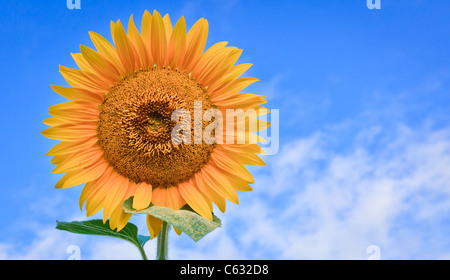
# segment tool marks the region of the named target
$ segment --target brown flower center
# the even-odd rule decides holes
[[[189,179],[207,163],[214,146],[206,143],[198,144],[194,143],[194,125],[194,101],[202,101],[202,113],[214,106],[205,90],[197,83],[187,75],[176,70],[161,68],[154,68],[150,70],[137,72],[125,78],[118,83],[108,92],[100,108],[98,127],[99,144],[103,150],[105,160],[120,174],[135,182],[145,182],[151,184],[153,188],[174,186]],[[178,122],[171,120],[172,113],[178,109],[186,109],[190,114],[191,144],[182,143],[178,145],[172,142],[172,131]],[[202,122],[202,130],[207,126],[209,122]]]

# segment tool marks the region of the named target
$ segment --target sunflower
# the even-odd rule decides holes
[[[213,203],[224,213],[227,200],[239,204],[237,191],[250,191],[254,179],[244,165],[265,165],[258,155],[265,153],[257,143],[263,140],[251,141],[251,137],[269,124],[258,119],[256,129],[249,128],[249,120],[257,118],[266,101],[262,96],[239,92],[258,80],[251,77],[240,77],[252,64],[235,64],[243,51],[235,47],[227,46],[228,42],[219,42],[204,51],[208,33],[208,22],[203,18],[197,21],[187,33],[185,20],[182,16],[173,28],[168,14],[163,17],[156,11],[152,15],[145,10],[140,33],[130,16],[127,33],[120,21],[111,22],[112,44],[96,32],[89,33],[96,50],[81,44],[81,53],[71,54],[80,69],[72,69],[60,65],[60,72],[71,87],[52,85],[52,90],[71,101],[52,106],[48,109],[52,117],[43,122],[51,127],[42,132],[45,137],[60,140],[47,154],[53,156],[51,163],[57,165],[52,173],[66,173],[54,187],[63,189],[85,184],[79,199],[80,210],[86,202],[86,213],[88,217],[102,210],[104,223],[108,220],[112,229],[122,230],[132,215],[124,212],[122,205],[127,198],[133,196],[133,209],[144,209],[152,205],[179,209],[186,204],[203,217],[212,220]],[[192,126],[193,134],[189,134],[193,143],[176,143],[172,140],[171,133],[178,122],[171,120],[173,110],[186,109],[194,119],[196,105],[201,104],[200,113],[215,109],[224,114],[230,109],[255,110],[254,114],[244,120],[245,127],[230,131],[224,129],[213,135],[217,140],[244,137],[239,144],[220,141],[210,144],[194,139],[195,129],[204,129],[215,120]],[[161,231],[162,221],[147,215],[147,224],[152,239]],[[238,124],[237,118],[227,123]]]

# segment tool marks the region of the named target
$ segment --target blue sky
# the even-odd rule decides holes
[[[280,148],[277,154],[265,157],[267,167],[251,168],[256,181],[253,192],[240,194],[240,206],[228,204],[226,214],[217,213],[225,225],[196,244],[185,235],[171,237],[170,259],[367,259],[373,255],[369,249],[375,245],[382,259],[450,259],[450,253],[450,68],[450,19],[450,2],[442,0],[381,0],[381,10],[368,10],[365,0],[335,1],[103,1],[81,0],[81,10],[68,10],[66,0],[44,1],[7,1],[0,5],[0,21],[2,41],[0,48],[2,85],[1,138],[2,148],[0,202],[1,208],[0,259],[67,259],[69,245],[80,246],[82,259],[139,259],[139,253],[131,245],[110,238],[77,236],[54,229],[55,220],[87,219],[77,206],[82,186],[56,191],[53,186],[61,176],[50,173],[53,167],[45,153],[56,143],[40,134],[46,127],[42,122],[48,116],[48,106],[65,101],[51,90],[50,84],[66,85],[58,70],[59,65],[76,67],[69,53],[79,51],[79,44],[92,46],[87,32],[94,31],[110,39],[109,22],[120,19],[125,24],[132,13],[137,23],[146,9],[170,15],[173,21],[184,15],[189,26],[203,16],[209,21],[210,29],[207,46],[222,40],[245,51],[238,62],[255,64],[247,74],[261,79],[248,90],[268,97],[267,107],[280,111]],[[143,217],[132,217],[143,235],[147,233]],[[154,242],[145,246],[149,255],[154,254]]]

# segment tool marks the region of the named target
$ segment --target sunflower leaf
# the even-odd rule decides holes
[[[144,246],[146,243],[148,241],[152,238],[149,236],[138,235],[137,238],[139,242],[141,247],[145,247]]]
[[[125,201],[122,206],[126,213],[135,214],[146,214],[162,220],[170,224],[174,227],[184,232],[196,242],[218,227],[221,227],[221,221],[213,213],[213,222],[201,216],[186,205],[177,211],[170,208],[151,205],[147,208],[142,210],[136,210],[132,208],[133,200],[133,196]]]
[[[142,255],[143,252],[143,245],[151,238],[139,235],[138,234],[138,229],[133,223],[128,223],[123,229],[118,232],[110,228],[109,221],[104,222],[100,219],[95,219],[93,220],[83,221],[61,222],[57,221],[56,229],[67,231],[73,233],[80,234],[93,235],[106,236],[118,238],[125,240],[131,243],[136,246],[140,251]]]

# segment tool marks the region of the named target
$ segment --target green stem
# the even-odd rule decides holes
[[[167,260],[168,256],[168,241],[170,226],[167,222],[163,222],[163,224],[160,232],[157,239],[157,260]]]
[[[148,260],[148,259],[144,250],[142,246],[138,245],[140,246],[137,246],[141,255],[142,259],[144,260]]]

